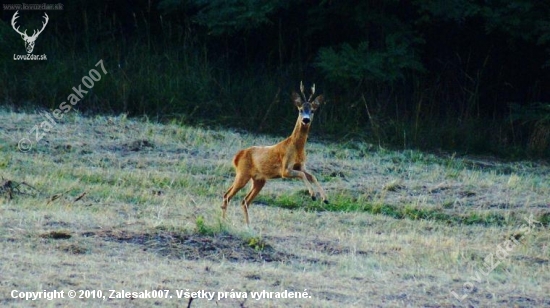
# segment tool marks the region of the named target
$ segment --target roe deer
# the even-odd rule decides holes
[[[311,183],[315,184],[323,201],[328,204],[326,195],[316,178],[306,170],[305,165],[306,157],[305,146],[314,113],[324,99],[321,95],[312,100],[316,87],[313,84],[311,96],[306,100],[303,83],[299,83],[302,96],[293,91],[292,99],[299,112],[298,118],[293,131],[289,137],[274,145],[268,146],[253,146],[238,152],[233,159],[233,165],[236,171],[236,176],[232,185],[224,195],[222,209],[224,220],[226,216],[227,207],[231,198],[252,179],[252,185],[250,191],[241,203],[247,225],[249,225],[248,207],[261,190],[268,179],[279,178],[299,178],[303,180],[313,200],[317,199]]]

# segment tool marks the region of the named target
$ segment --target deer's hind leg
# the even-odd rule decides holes
[[[223,201],[222,210],[223,215],[222,215],[225,220],[226,216],[226,212],[228,204],[231,198],[241,189],[245,186],[250,179],[250,176],[238,173],[236,176],[234,181],[232,185],[226,192],[223,197]]]

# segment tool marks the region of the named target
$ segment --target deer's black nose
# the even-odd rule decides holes
[[[304,117],[302,120],[304,124],[308,124],[310,122],[310,118],[308,118]]]

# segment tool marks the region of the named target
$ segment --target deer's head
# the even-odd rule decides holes
[[[28,54],[32,53],[33,50],[35,45],[35,41],[40,33],[42,32],[47,24],[49,19],[48,14],[44,13],[45,22],[42,23],[42,28],[39,30],[34,30],[32,35],[30,36],[29,37],[26,33],[27,29],[23,32],[19,31],[19,27],[16,27],[16,19],[20,17],[19,15],[18,17],[18,11],[16,11],[12,18],[11,23],[12,26],[15,31],[20,34],[25,43],[25,47]]]
[[[322,102],[324,101],[322,94],[313,99],[315,92],[315,83],[311,89],[311,94],[308,100],[304,92],[304,87],[301,81],[300,86],[301,96],[295,92],[292,93],[292,97],[293,101],[299,112],[299,116],[303,125],[309,125],[313,118],[314,113]]]

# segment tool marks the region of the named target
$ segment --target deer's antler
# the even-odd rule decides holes
[[[26,31],[26,29],[24,33],[19,31],[19,27],[16,28],[16,19],[20,17],[20,16],[16,15],[18,14],[18,11],[16,11],[12,18],[11,23],[13,29],[18,33],[23,36],[27,36]]]
[[[312,92],[308,100],[309,101],[311,100],[315,92],[315,84],[313,84],[312,89],[311,87]]]
[[[304,88],[302,80],[300,83],[300,89],[304,102],[307,102],[306,97],[304,92]]]
[[[32,39],[35,38],[43,31],[49,20],[48,14],[44,13],[45,22],[42,23],[42,27],[37,33],[37,29],[33,31],[33,35],[29,37],[26,33],[27,29],[23,32],[19,31],[19,26],[16,27],[16,19],[20,17],[19,15],[18,17],[18,11],[16,11],[12,18],[11,23],[12,26],[15,31],[26,38]]]
[[[33,31],[33,35],[32,36],[33,38],[36,37],[43,31],[49,20],[48,14],[44,13],[45,14],[44,19],[45,17],[45,22],[41,23],[43,24],[42,29],[38,30],[38,31],[35,35],[36,30]]]

